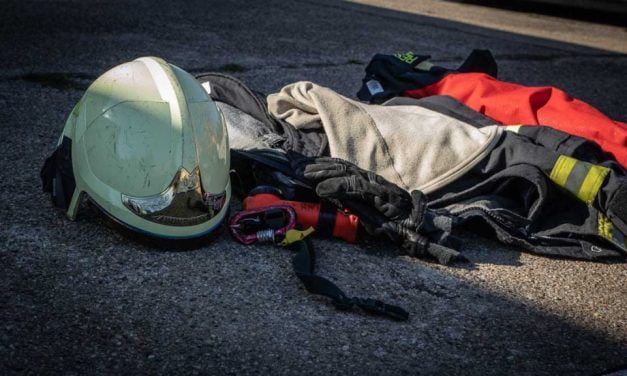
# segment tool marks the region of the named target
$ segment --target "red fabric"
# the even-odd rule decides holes
[[[549,126],[567,133],[595,141],[603,150],[613,155],[622,166],[627,167],[627,123],[612,120],[587,103],[571,97],[563,91],[554,87],[529,87],[501,81],[482,73],[460,73],[448,75],[438,82],[421,89],[408,90],[402,95],[418,98],[434,95],[447,95],[455,98],[471,108],[505,125],[542,125]]]

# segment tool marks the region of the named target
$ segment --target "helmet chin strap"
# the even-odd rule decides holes
[[[44,192],[50,192],[52,200],[55,206],[67,210],[69,218],[74,219],[78,202],[78,193],[76,187],[76,182],[74,176],[71,156],[72,140],[66,136],[62,136],[59,144],[55,150],[46,160],[40,174],[42,180]]]

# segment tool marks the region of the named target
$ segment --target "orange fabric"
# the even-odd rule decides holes
[[[459,73],[448,75],[436,83],[420,89],[408,90],[402,95],[418,98],[434,95],[447,95],[455,98],[471,108],[505,125],[516,124],[549,126],[567,133],[595,141],[603,150],[613,155],[623,167],[627,167],[627,123],[612,120],[590,105],[582,101],[571,97],[563,91],[554,87],[530,87],[501,81],[482,73]]]

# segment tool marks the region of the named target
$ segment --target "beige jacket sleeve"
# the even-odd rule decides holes
[[[437,112],[413,105],[385,106],[364,104],[344,97],[330,89],[308,82],[299,82],[285,86],[280,92],[268,96],[269,111],[275,116],[288,122],[298,129],[322,128],[327,135],[331,156],[345,159],[365,169],[370,170],[409,191],[415,189],[428,193],[444,186],[464,174],[489,153],[501,132],[498,126],[476,128],[469,124]]]

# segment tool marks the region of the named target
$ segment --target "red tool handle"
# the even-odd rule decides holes
[[[321,222],[321,205],[317,203],[311,203],[283,200],[277,195],[270,193],[258,193],[246,197],[243,201],[243,208],[246,210],[270,206],[281,205],[286,205],[294,209],[296,213],[296,222],[303,228],[313,227],[319,229]],[[339,210],[335,210],[335,213],[330,214],[335,215],[334,224],[332,231],[332,235],[350,242],[356,242],[359,219],[357,216],[346,211]]]

